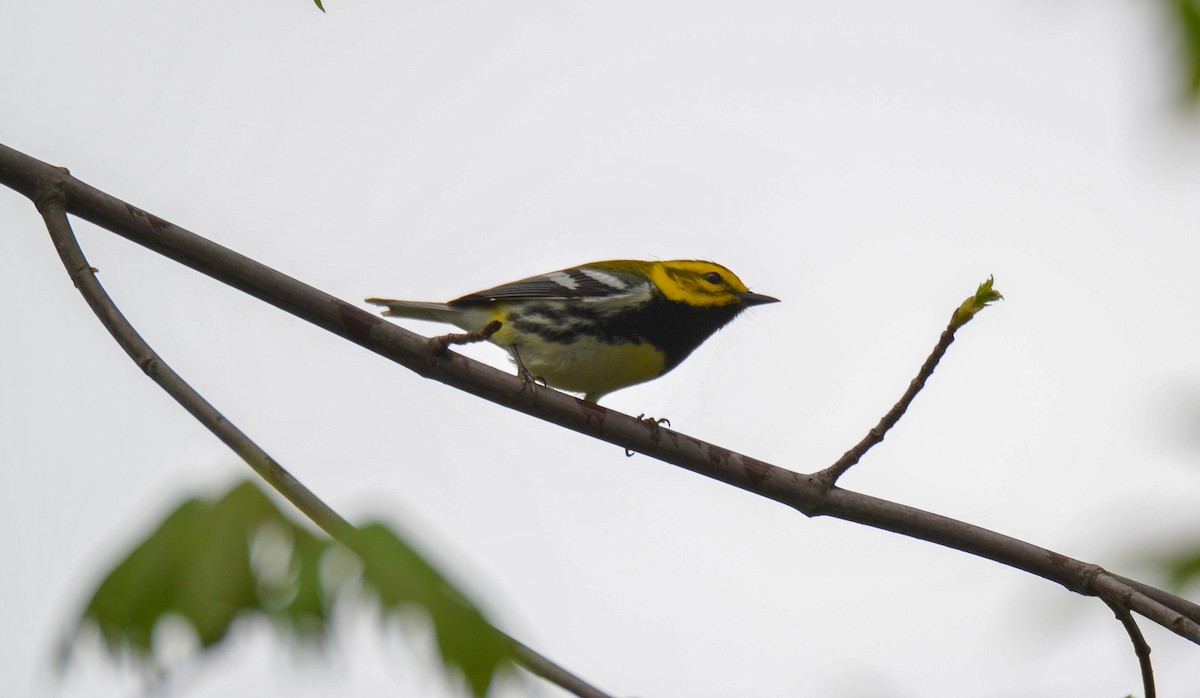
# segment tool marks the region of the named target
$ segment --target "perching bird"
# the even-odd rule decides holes
[[[541,380],[551,387],[584,394],[591,403],[610,392],[657,378],[679,365],[693,350],[749,306],[778,302],[777,298],[750,292],[737,276],[719,264],[694,260],[658,261],[616,260],[590,263],[497,286],[444,303],[368,298],[366,302],[386,307],[382,315],[448,323],[472,333],[480,333],[494,320],[501,324],[487,339],[509,351],[523,376]]]

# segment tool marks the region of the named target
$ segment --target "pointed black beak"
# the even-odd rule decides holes
[[[747,291],[738,294],[745,306],[750,306],[773,303],[780,302],[780,300],[776,298],[762,294]]]

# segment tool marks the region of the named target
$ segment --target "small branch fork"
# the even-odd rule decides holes
[[[0,145],[0,181],[34,201],[47,219],[62,255],[64,234],[69,233],[64,212],[70,212],[358,344],[418,373],[504,406],[663,461],[792,507],[809,517],[831,516],[920,539],[995,561],[1053,581],[1074,592],[1101,598],[1122,617],[1132,611],[1200,645],[1200,606],[1156,588],[1110,573],[1099,567],[987,529],[836,486],[836,480],[887,434],[920,390],[953,339],[953,333],[990,302],[1000,299],[987,282],[956,311],[946,332],[904,396],[866,438],[826,470],[808,475],[788,470],[667,429],[646,429],[646,422],[549,389],[519,400],[520,379],[448,351],[440,357],[431,354],[428,340],[84,184],[61,170]],[[230,425],[238,437],[217,426],[229,423],[198,397],[198,404],[175,398],[236,451],[297,506],[330,533],[348,525],[308,492],[286,484],[295,480]],[[107,327],[116,319],[128,327],[110,302],[98,302],[86,288],[99,286],[71,236],[63,263]],[[148,374],[176,397],[181,388],[160,377],[173,375],[152,352],[131,349],[132,328],[113,335]],[[1130,631],[1148,684],[1148,653],[1143,651],[1144,642]],[[555,671],[554,664],[538,656],[530,659],[531,672]],[[575,692],[579,695],[599,698],[604,694]]]
[[[72,280],[96,315],[117,342],[143,371],[202,424],[243,459],[251,468],[329,535],[353,549],[354,545],[346,536],[354,527],[313,493],[220,413],[161,359],[136,331],[116,306],[96,278],[96,269],[88,264],[68,221],[62,196],[56,192],[46,192],[35,201],[59,255]],[[532,673],[581,698],[612,698],[524,644],[506,635],[523,667]]]

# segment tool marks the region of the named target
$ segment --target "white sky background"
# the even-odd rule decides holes
[[[903,423],[842,482],[847,487],[963,519],[1155,582],[1150,557],[1200,540],[1200,311],[1200,132],[1174,112],[1169,36],[1147,3],[935,3],[330,2],[327,16],[300,0],[238,4],[44,1],[6,4],[0,59],[0,142],[70,170],[86,182],[350,301],[373,295],[440,300],[523,276],[602,258],[714,258],[783,304],[752,309],[667,378],[608,397],[609,408],[669,417],[677,429],[796,470],[822,468],[858,440],[903,391],[958,303],[991,273],[1007,300],[968,325]],[[392,521],[441,562],[514,634],[611,693],[632,696],[1121,696],[1141,689],[1128,638],[1103,604],[993,563],[835,520],[808,520],[784,507],[490,405],[416,375],[116,237],[78,222],[82,244],[110,293],[151,344],[222,411],[347,517]],[[0,191],[0,291],[7,300],[0,378],[0,695],[133,696],[139,683],[89,654],[62,680],[49,670],[55,643],[99,572],[184,494],[215,491],[250,472],[145,378],[108,337],[70,284],[30,203]],[[380,641],[371,622],[350,622],[329,660],[296,663],[259,628],[174,685],[173,695],[454,695],[396,640]],[[1200,649],[1145,622],[1162,695],[1197,695]],[[561,696],[559,690],[535,681],[507,683],[504,696]],[[504,367],[503,351],[482,345],[468,353]]]

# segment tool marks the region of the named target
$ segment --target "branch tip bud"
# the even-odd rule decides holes
[[[975,294],[967,298],[955,311],[950,322],[951,329],[957,330],[967,323],[979,312],[990,304],[1003,299],[1002,295],[993,288],[994,277],[989,276],[988,280],[980,284]]]

